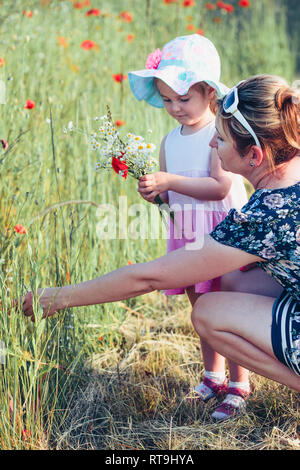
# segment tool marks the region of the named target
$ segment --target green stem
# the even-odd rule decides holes
[[[170,209],[167,203],[164,202],[158,194],[154,199],[154,201],[158,206],[161,211],[161,206],[163,206],[167,205],[168,207],[167,211],[170,215],[174,223],[174,212],[170,210]]]

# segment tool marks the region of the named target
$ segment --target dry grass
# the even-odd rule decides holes
[[[174,313],[171,306],[158,310],[164,312],[163,317],[151,320],[136,316],[129,311],[126,319],[119,328],[119,333],[124,338],[120,348],[104,349],[102,353],[94,356],[86,367],[86,380],[74,397],[62,426],[56,429],[53,447],[59,449],[157,450],[250,450],[300,449],[300,441],[297,432],[297,421],[299,422],[299,399],[297,394],[280,385],[257,376],[252,375],[251,380],[254,391],[248,406],[248,414],[221,424],[214,423],[211,419],[210,415],[216,405],[216,399],[207,404],[197,402],[191,403],[186,399],[190,388],[198,383],[203,371],[198,340],[192,329],[189,318],[189,306],[182,300]]]

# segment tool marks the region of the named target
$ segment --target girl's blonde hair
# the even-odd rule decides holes
[[[209,107],[211,111],[215,116],[218,110],[218,100],[216,90],[211,100],[210,99]],[[198,83],[194,85],[197,86],[203,96],[210,90],[213,88],[205,82],[198,82]]]
[[[238,108],[253,129],[268,159],[270,168],[274,170],[276,166],[288,161],[298,154],[300,149],[300,94],[295,89],[291,88],[283,78],[271,75],[257,75],[238,85],[238,93],[239,101]],[[234,116],[225,112],[223,108],[223,100],[218,100],[218,108],[217,117],[219,117],[225,133],[229,134],[233,139],[235,147],[242,157],[245,155],[254,143],[253,138]]]

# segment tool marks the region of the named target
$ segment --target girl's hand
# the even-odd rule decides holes
[[[139,180],[138,186],[138,190],[142,197],[149,202],[154,202],[154,198],[159,194],[163,193],[167,191],[169,187],[169,173],[162,171],[160,171],[155,173],[149,174],[142,176]]]

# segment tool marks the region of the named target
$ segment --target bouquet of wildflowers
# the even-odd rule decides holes
[[[107,114],[101,117],[96,117],[94,121],[100,121],[100,126],[96,132],[92,132],[89,145],[92,150],[97,152],[98,160],[95,166],[95,171],[109,170],[113,169],[119,176],[125,179],[130,175],[137,179],[148,173],[152,172],[157,163],[152,155],[156,148],[154,144],[146,142],[143,137],[129,133],[124,137],[121,138],[120,134],[113,122],[109,108],[107,106]],[[169,209],[166,203],[163,202],[158,194],[155,199],[155,203],[159,206],[160,210],[164,207],[174,220],[174,215]],[[67,128],[63,129],[65,133],[74,131],[73,123],[69,123]]]
[[[123,138],[121,138],[119,132],[113,124],[109,109],[108,114],[96,119],[101,121],[101,125],[98,130],[98,133],[93,133],[90,145],[92,150],[98,151],[99,159],[95,166],[96,171],[104,169],[112,169],[122,177],[126,179],[128,174],[137,179],[146,174],[152,171],[157,163],[152,156],[155,149],[155,144],[145,142],[143,137],[129,133]]]

